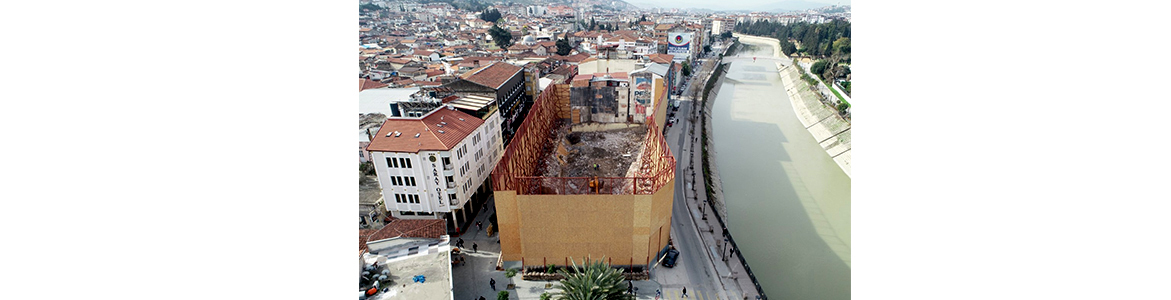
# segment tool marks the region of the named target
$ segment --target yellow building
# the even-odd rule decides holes
[[[643,123],[569,123],[570,85],[550,85],[536,100],[528,117],[521,126],[492,175],[503,261],[522,261],[526,267],[551,264],[564,265],[571,259],[580,262],[587,258],[604,259],[614,265],[651,265],[658,253],[668,245],[674,189],[675,161],[661,133],[661,122],[653,120]],[[660,111],[668,108],[663,101],[657,101],[651,119],[662,118]]]

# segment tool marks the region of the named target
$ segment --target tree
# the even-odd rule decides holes
[[[494,25],[489,31],[489,33],[492,37],[494,42],[497,46],[501,48],[506,49],[512,45],[512,36],[510,32],[501,28],[497,25]]]
[[[633,300],[634,296],[626,293],[627,287],[623,282],[625,277],[617,270],[601,262],[586,263],[585,267],[579,268],[574,261],[572,266],[575,273],[571,274],[564,269],[558,271],[565,279],[560,281],[556,287],[559,291],[554,294],[557,299],[568,300]]]
[[[819,75],[823,73],[824,73],[827,68],[827,62],[823,60],[819,60],[815,62],[814,62],[810,68],[810,70],[813,74],[817,74]]]
[[[781,43],[781,48],[784,53],[788,55],[788,54],[792,54],[797,52],[798,50],[794,44],[790,41],[786,40],[782,40]]]
[[[510,285],[514,284],[513,283],[512,278],[513,277],[517,274],[519,270],[516,268],[509,268],[511,269],[507,269],[505,274],[509,279]]]
[[[382,8],[376,5],[372,4],[364,4],[360,5],[360,10],[376,11],[382,9]]]
[[[836,55],[838,53],[843,54],[850,54],[850,39],[847,37],[842,37],[837,39],[837,40],[833,42],[833,48]]]
[[[641,16],[638,22],[640,23],[643,22],[647,21],[646,15],[641,15]]]
[[[570,44],[567,38],[558,39],[555,44],[557,48],[556,54],[564,56],[570,54],[573,47]]]
[[[728,31],[729,32],[724,32],[720,34],[721,37],[726,39],[728,38],[732,38],[733,36],[732,32]]]
[[[498,294],[497,300],[509,300],[509,292],[507,291],[499,291]]]
[[[711,47],[710,45],[706,45],[704,46],[703,47],[703,52],[709,52],[711,51]]]
[[[686,61],[682,63],[682,68],[683,76],[686,77],[690,76],[692,71],[689,62]]]
[[[479,17],[481,19],[485,21],[491,22],[495,22],[499,20],[501,17],[501,15],[498,10],[494,9],[489,9],[491,10],[486,10],[481,13]]]

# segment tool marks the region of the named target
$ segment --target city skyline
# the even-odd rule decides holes
[[[738,1],[733,4],[696,0],[682,0],[678,1],[660,0],[632,0],[626,2],[644,9],[660,8],[671,9],[690,9],[694,8],[716,10],[750,10],[771,11],[779,9],[793,9],[800,10],[825,6],[836,5],[852,5],[849,0],[843,1],[821,0],[785,0],[781,1],[773,0],[758,0]]]

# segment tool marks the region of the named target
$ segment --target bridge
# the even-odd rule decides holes
[[[772,57],[765,56],[751,57],[747,57],[735,56],[733,57],[724,57],[721,64],[723,64],[740,61],[748,61],[750,62],[754,60],[758,61],[779,62],[786,66],[793,64],[791,58]]]

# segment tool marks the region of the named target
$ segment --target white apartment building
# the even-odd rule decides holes
[[[456,229],[468,219],[477,207],[470,201],[475,193],[482,190],[491,192],[486,185],[490,173],[503,154],[503,142],[501,132],[501,116],[495,109],[483,119],[465,113],[450,105],[444,105],[420,117],[393,117],[386,120],[367,148],[374,164],[387,212],[397,218],[436,219],[443,218],[448,220],[449,228]]]

